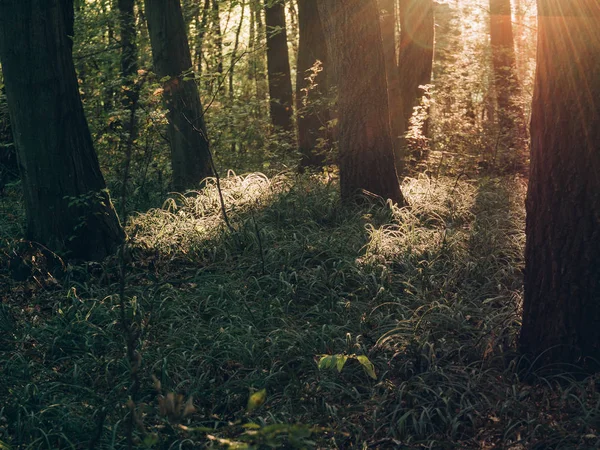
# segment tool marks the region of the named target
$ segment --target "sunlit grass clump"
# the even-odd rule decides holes
[[[237,445],[268,445],[289,448],[493,448],[594,448],[600,400],[594,380],[577,382],[563,374],[544,379],[515,353],[520,318],[522,254],[524,239],[523,183],[517,179],[473,180],[422,177],[406,180],[403,189],[409,205],[404,208],[373,201],[350,207],[340,204],[337,181],[315,176],[282,175],[270,179],[261,174],[229,175],[220,182],[229,226],[225,222],[216,184],[210,180],[203,190],[173,197],[160,209],[134,215],[127,226],[131,247],[125,293],[127,315],[140,333],[137,341],[140,388],[128,403],[132,368],[126,357],[118,293],[119,277],[113,261],[91,271],[73,267],[55,291],[10,284],[9,313],[15,320],[0,342],[0,441],[22,448],[126,448],[126,416],[134,411],[136,445],[154,448],[198,448]],[[349,356],[341,371],[317,367],[323,355]],[[374,365],[370,373],[358,360],[359,355]]]

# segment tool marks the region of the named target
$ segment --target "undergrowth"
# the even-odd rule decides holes
[[[116,257],[101,263],[67,267],[59,279],[41,269],[23,283],[11,280],[9,268],[0,273],[2,302],[0,312],[0,447],[30,449],[83,448],[126,448],[126,415],[134,414],[136,448],[425,448],[520,449],[599,448],[600,403],[597,378],[577,379],[566,372],[545,377],[515,352],[520,323],[522,254],[524,242],[523,182],[518,179],[419,178],[406,180],[402,188],[410,206],[400,209],[390,204],[368,203],[355,207],[341,205],[336,181],[325,177],[284,175],[269,178],[258,173],[242,177],[231,174],[222,181],[231,229],[223,221],[215,185],[211,183],[202,191],[170,198],[162,208],[134,215],[126,226],[129,234],[126,312],[138,336],[136,365],[126,357],[118,297],[119,274]],[[351,356],[341,371],[317,367],[323,355]],[[142,384],[135,398],[128,398],[132,369]],[[358,363],[358,355],[372,362],[376,380]]]

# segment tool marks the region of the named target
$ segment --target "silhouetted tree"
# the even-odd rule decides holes
[[[582,357],[596,358],[596,368],[600,354],[600,24],[600,3],[595,0],[539,0],[538,55],[531,125],[531,166],[527,202],[525,292],[521,347],[544,363],[578,363]]]
[[[72,0],[3,0],[0,4],[0,54],[10,115],[19,162],[26,209],[28,237],[56,251],[66,252],[71,257],[92,260],[99,260],[110,254],[123,242],[124,234],[109,197],[93,146],[78,90],[78,84],[72,56],[72,37],[74,33],[74,12]]]
[[[520,87],[517,72],[512,23],[511,0],[490,0],[490,11],[491,15],[490,30],[490,36],[496,95],[498,107],[498,116],[501,135],[507,137],[505,144],[509,147],[515,147],[525,136],[525,127],[522,109],[519,105]]]
[[[334,1],[319,1],[318,6],[325,29],[330,58],[332,62],[338,89],[339,132],[339,165],[342,200],[352,200],[361,191],[365,190],[400,204],[404,202],[394,164],[393,145],[390,128],[384,53],[382,44],[378,10],[376,0],[338,0]]]
[[[328,146],[321,148],[328,139],[327,123],[330,119],[329,108],[327,103],[328,87],[328,72],[329,62],[323,28],[317,6],[318,0],[298,0],[299,30],[299,43],[297,67],[296,92],[298,137],[298,145],[302,158],[300,163],[301,167],[321,167],[325,161],[325,156],[324,152]]]
[[[270,114],[273,125],[287,131],[293,131],[292,117],[293,113],[293,98],[286,28],[285,9],[282,0],[265,0],[265,16],[267,39],[267,64],[270,101]]]
[[[402,134],[406,132],[415,106],[419,104],[423,94],[419,86],[431,83],[434,48],[434,10],[433,0],[399,0],[399,9],[401,32],[399,58],[399,69],[400,95],[402,106]],[[397,156],[397,163],[402,166],[406,157],[403,143],[400,147],[400,152]],[[403,170],[399,168],[399,174]]]
[[[202,179],[213,174],[210,163],[209,143],[205,125],[204,114],[197,85],[193,78],[191,56],[182,13],[179,0],[145,0],[145,6],[154,64],[154,70],[158,77],[165,80],[163,84],[163,96],[168,109],[169,135],[173,176],[173,188],[178,191],[196,187]]]

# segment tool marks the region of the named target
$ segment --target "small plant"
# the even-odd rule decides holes
[[[356,360],[363,368],[366,374],[373,379],[377,379],[377,377],[374,365],[367,356],[363,355],[349,354],[351,355],[341,354],[335,354],[331,355],[321,355],[318,364],[319,370],[337,369],[338,372],[341,372],[346,363],[349,359]]]

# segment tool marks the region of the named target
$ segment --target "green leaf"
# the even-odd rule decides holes
[[[255,423],[247,423],[241,426],[244,428],[247,429],[260,429],[260,425],[259,425]]]
[[[335,356],[333,355],[322,355],[321,359],[319,360],[318,367],[320,370],[329,369],[335,367]]]
[[[345,364],[348,359],[348,356],[341,354],[339,355],[337,355],[336,367],[339,373],[340,372],[341,372]]]
[[[267,395],[265,388],[261,390],[256,392],[252,394],[249,398],[247,408],[247,412],[251,412],[253,411],[265,403]]]
[[[371,378],[376,379],[377,379],[377,377],[374,366],[367,356],[364,355],[360,355],[356,357],[356,358],[363,367],[365,371]]]
[[[7,444],[2,441],[0,441],[0,450],[11,450],[11,447]]]

